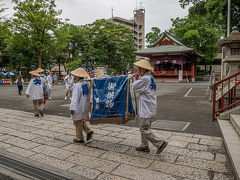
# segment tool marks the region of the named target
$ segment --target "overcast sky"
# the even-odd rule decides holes
[[[113,15],[128,19],[133,19],[133,11],[136,7],[136,0],[56,0],[57,9],[62,9],[62,13],[61,17],[64,19],[68,18],[72,24],[81,25],[88,24],[93,22],[98,19],[105,18],[110,18],[112,13],[110,8],[114,9]],[[153,26],[159,27],[163,32],[171,27],[171,18],[181,17],[182,18],[186,16],[189,11],[186,9],[182,9],[179,4],[178,0],[137,0],[138,8],[140,5],[140,1],[142,1],[142,7],[146,9],[145,19],[146,27],[146,33],[150,31]],[[10,0],[3,0],[4,7],[9,7],[7,12],[9,18],[13,13],[13,8],[12,10],[13,5]]]

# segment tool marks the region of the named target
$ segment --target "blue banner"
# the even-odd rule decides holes
[[[126,117],[127,97],[127,92],[128,80],[127,76],[119,76],[121,77],[102,78],[93,80],[93,105],[91,115],[91,119],[99,119],[108,118],[119,117],[124,118]],[[131,99],[130,90],[129,93],[129,101],[128,105],[129,109],[129,114],[134,114],[134,110]]]

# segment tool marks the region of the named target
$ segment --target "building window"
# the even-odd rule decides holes
[[[231,48],[231,55],[240,55],[240,48]]]

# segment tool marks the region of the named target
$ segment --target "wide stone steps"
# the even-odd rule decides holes
[[[237,107],[230,109],[222,113],[220,113],[220,117],[218,117],[222,120],[229,120],[230,119],[230,115],[233,114],[240,114],[240,106],[237,106]]]
[[[239,125],[240,115],[230,115],[231,121],[218,119],[218,123],[223,137],[226,149],[232,164],[235,174],[237,180],[240,180],[240,142]]]
[[[230,116],[230,120],[231,122],[238,134],[240,137],[240,115],[237,115],[233,114]]]

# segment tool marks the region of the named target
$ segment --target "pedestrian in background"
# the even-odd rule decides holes
[[[29,72],[32,76],[32,79],[30,81],[26,91],[27,98],[31,98],[29,99],[33,100],[34,115],[35,117],[39,117],[39,112],[43,117],[43,85],[42,81],[40,77],[40,74],[36,71],[31,71]]]
[[[69,73],[64,79],[65,87],[66,95],[65,96],[65,100],[69,99],[68,98],[68,94],[70,96],[70,100],[71,100],[72,94],[72,89],[74,81],[74,77],[70,74],[72,73],[70,71]]]
[[[18,87],[18,94],[21,95],[22,94],[24,81],[22,78],[21,74],[16,81],[16,83]]]
[[[150,128],[151,128],[151,124],[152,118],[156,113],[157,104],[156,89],[156,84],[154,79],[150,72],[150,71],[154,71],[149,62],[149,61],[145,60],[141,60],[133,64],[138,67],[138,71],[135,74],[136,81],[133,84],[133,90],[135,93],[139,93],[139,117],[140,123],[141,141],[141,145],[135,149],[138,151],[149,152],[150,152],[148,141],[150,141],[157,149],[156,155],[157,154],[161,153],[167,145],[167,142],[156,137],[152,132]]]
[[[43,109],[44,111],[45,107],[47,100],[50,96],[51,93],[49,88],[48,86],[48,82],[46,76],[42,73],[45,71],[41,68],[39,68],[35,70],[40,74],[41,81],[42,79],[43,89],[44,98],[43,103]]]
[[[58,75],[57,77],[56,73],[54,73],[53,78],[54,85],[57,85],[58,79]]]
[[[53,73],[51,72],[50,72],[46,79],[47,79],[48,86],[50,90],[51,93],[52,91],[52,87],[53,79],[53,75],[52,77]],[[50,95],[49,98],[50,99],[52,99]]]
[[[89,84],[85,81],[84,82],[84,78],[88,78],[88,74],[83,68],[79,68],[71,72],[76,78],[76,80],[74,84],[73,92],[70,107],[71,117],[76,130],[76,138],[73,139],[73,142],[78,143],[84,143],[83,130],[87,135],[87,141],[91,139],[93,134],[93,133],[88,126],[85,121],[87,117],[88,113],[89,94],[90,90],[89,88]]]

